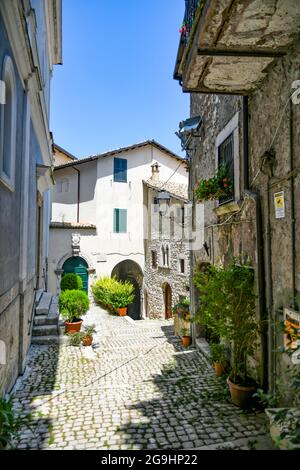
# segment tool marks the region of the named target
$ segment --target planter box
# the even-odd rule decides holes
[[[278,423],[274,422],[274,416],[276,412],[284,410],[289,410],[294,416],[298,416],[300,420],[300,408],[266,408],[265,412],[270,422],[270,434],[273,441],[279,449],[286,450],[300,450],[300,444],[295,444],[291,442],[288,436],[279,441],[280,435],[283,430],[288,431],[289,427],[289,419],[283,423]]]

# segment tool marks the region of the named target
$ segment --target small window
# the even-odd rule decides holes
[[[64,193],[69,191],[69,180],[66,178],[58,180],[57,185],[57,192],[60,193]]]
[[[159,203],[158,198],[154,197],[156,198],[153,198],[154,213],[155,213],[159,212]]]
[[[165,267],[169,267],[170,263],[170,250],[168,245],[166,246],[162,246],[161,250],[162,252],[162,266]]]
[[[125,159],[118,158],[114,158],[114,182],[127,182],[127,160]]]
[[[180,258],[179,261],[179,267],[180,273],[185,274],[185,260],[184,258]]]
[[[157,267],[157,252],[153,250],[152,252],[151,250],[152,262],[152,268],[156,269]]]
[[[127,231],[127,210],[125,209],[114,209],[114,233],[126,233]]]
[[[234,144],[233,132],[218,146],[218,167],[226,167],[228,171],[228,176],[234,186]],[[222,204],[233,200],[234,190],[233,186],[232,192],[229,194],[219,199],[219,203]]]
[[[16,146],[16,117],[17,113],[16,90],[15,75],[13,63],[10,57],[5,57],[2,75],[2,95],[4,95],[4,101],[1,105],[0,116],[0,179],[12,190],[14,190],[15,170]]]

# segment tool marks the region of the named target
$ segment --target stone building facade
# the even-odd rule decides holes
[[[148,209],[148,237],[146,241],[145,255],[145,267],[144,290],[145,308],[146,316],[150,318],[170,318],[172,314],[172,307],[181,300],[189,296],[190,261],[188,244],[186,234],[188,216],[187,211],[187,185],[169,182],[165,184],[159,180],[159,174],[157,169],[150,179],[144,182],[145,190],[145,204]],[[161,202],[159,198],[162,190],[167,191],[169,198],[166,202]]]
[[[0,237],[0,395],[11,389],[19,373],[23,373],[26,354],[30,345],[32,328],[32,317],[36,289],[47,289],[47,273],[48,239],[50,212],[50,196],[52,156],[52,139],[49,130],[50,85],[54,65],[61,62],[61,2],[57,0],[40,1],[36,0],[1,0],[0,5],[0,222],[1,226]]]
[[[207,247],[192,253],[192,269],[206,263],[225,265],[234,256],[241,255],[250,260],[255,273],[255,285],[257,297],[257,317],[264,322],[256,364],[256,379],[267,389],[273,389],[286,364],[282,357],[274,351],[284,345],[285,335],[273,325],[283,320],[288,311],[300,322],[300,307],[298,295],[300,291],[299,218],[299,181],[300,156],[299,149],[299,122],[300,118],[299,97],[299,46],[300,3],[287,0],[267,3],[251,1],[221,2],[210,0],[208,8],[202,10],[203,2],[196,2],[193,14],[185,17],[190,21],[181,38],[176,67],[175,78],[180,79],[185,91],[191,91],[191,116],[202,116],[202,126],[191,140],[187,151],[190,162],[189,198],[193,198],[195,186],[199,180],[214,176],[218,163],[218,149],[231,132],[233,140],[234,194],[231,202],[224,204],[209,201],[204,203],[204,236]],[[192,299],[192,312],[196,310],[199,299],[191,281]],[[204,332],[197,329],[194,334],[201,336]],[[262,18],[260,6],[264,8],[264,14]],[[187,1],[187,9],[192,7]]]

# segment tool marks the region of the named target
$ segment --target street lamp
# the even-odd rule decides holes
[[[170,196],[169,192],[165,190],[161,190],[158,194],[158,197],[156,198],[159,205],[159,210],[162,214],[166,214],[168,205],[169,205],[170,201]]]

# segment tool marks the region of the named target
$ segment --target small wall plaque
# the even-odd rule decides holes
[[[285,207],[284,192],[282,191],[274,194],[275,215],[276,220],[277,219],[286,217],[285,216]]]

